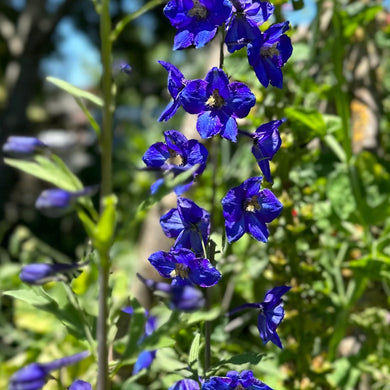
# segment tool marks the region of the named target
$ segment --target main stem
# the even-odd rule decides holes
[[[103,111],[102,130],[100,138],[101,158],[101,192],[100,196],[101,208],[103,204],[102,199],[112,193],[112,127],[113,105],[112,82],[112,62],[111,55],[112,51],[111,30],[111,23],[109,7],[109,0],[102,0],[101,6],[100,19],[101,55],[103,70],[102,80],[103,102]],[[98,362],[98,367],[97,390],[110,390],[108,367],[108,355],[109,351],[108,344],[108,286],[110,267],[108,249],[103,252],[99,252],[99,275],[98,279],[99,287],[99,296],[98,301],[99,310],[97,322]]]

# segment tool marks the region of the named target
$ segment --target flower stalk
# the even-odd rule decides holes
[[[113,97],[113,89],[111,69],[112,67],[112,56],[111,23],[109,7],[110,0],[103,0],[101,4],[100,21],[101,51],[101,57],[103,69],[102,81],[103,97],[103,111],[102,130],[100,138],[101,160],[101,189],[100,198],[101,208],[103,207],[103,199],[112,193],[112,126],[114,106]],[[108,249],[99,252],[99,273],[98,280],[99,288],[97,330],[98,352],[98,367],[97,390],[110,390],[108,371],[108,326],[107,322],[108,314],[108,285],[110,265]],[[99,212],[103,212],[102,208]]]

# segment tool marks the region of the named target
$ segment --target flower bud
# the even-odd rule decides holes
[[[78,197],[85,196],[90,196],[94,194],[97,190],[99,186],[88,186],[82,190],[74,192],[67,191],[62,189],[52,189],[44,190],[40,195],[36,201],[35,206],[38,209],[44,214],[50,217],[57,217],[62,215],[71,208],[72,205],[74,204]]]
[[[80,353],[59,359],[49,363],[33,363],[26,366],[14,373],[10,379],[8,390],[40,390],[45,384],[48,378],[50,371],[56,370],[65,366],[72,365],[85,358],[89,355],[88,350]]]
[[[48,146],[38,139],[33,137],[17,136],[10,136],[5,143],[2,148],[3,152],[7,155],[14,157],[28,157],[32,156],[36,153],[40,152],[46,149]]]
[[[60,280],[63,273],[75,270],[86,264],[54,264],[36,263],[34,264],[30,264],[23,267],[19,275],[20,279],[24,282],[30,284],[37,285],[41,285],[54,280]]]

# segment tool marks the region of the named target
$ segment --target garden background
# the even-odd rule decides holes
[[[285,301],[286,315],[279,332],[285,347],[281,350],[261,344],[252,314],[244,314],[233,324],[225,318],[214,319],[212,357],[213,363],[226,360],[227,367],[239,369],[249,368],[268,385],[277,390],[304,389],[390,389],[390,235],[390,110],[389,89],[390,14],[385,1],[310,0],[299,1],[304,8],[295,10],[291,1],[275,1],[275,21],[289,20],[294,51],[284,70],[284,89],[261,87],[253,75],[242,51],[226,57],[224,67],[237,80],[247,83],[256,96],[257,106],[241,125],[254,128],[274,118],[288,118],[280,130],[284,143],[270,166],[275,179],[272,189],[284,205],[283,214],[270,225],[270,239],[266,246],[246,236],[229,249],[219,264],[224,280],[213,293],[224,308],[260,300],[269,287],[286,284],[292,287]],[[99,151],[95,134],[83,112],[72,97],[49,82],[45,76],[55,76],[96,94],[100,94],[99,21],[92,3],[66,0],[3,0],[0,7],[0,144],[12,135],[36,136],[50,144],[86,186],[99,183]],[[130,293],[137,295],[142,303],[150,305],[150,297],[135,278],[137,271],[153,277],[146,260],[152,252],[169,248],[170,242],[161,231],[157,218],[176,203],[170,195],[148,212],[137,213],[138,206],[148,195],[155,178],[152,173],[140,170],[142,157],[149,145],[162,140],[162,131],[178,129],[193,138],[194,118],[181,111],[167,123],[156,122],[170,97],[166,89],[166,72],[156,60],[173,62],[189,78],[203,77],[211,66],[219,66],[219,43],[211,42],[205,49],[171,52],[175,32],[165,18],[160,4],[128,24],[113,46],[114,64],[113,77],[117,87],[113,147],[113,186],[118,199],[118,227],[112,254],[115,259],[112,286],[118,304],[126,301]],[[22,265],[37,262],[86,259],[89,245],[82,225],[73,212],[57,218],[46,217],[34,209],[35,200],[47,184],[0,163],[0,291],[25,288],[18,276]],[[0,388],[5,388],[12,373],[23,365],[39,360],[46,361],[77,352],[79,345],[76,334],[71,334],[64,325],[70,318],[59,319],[48,312],[39,311],[29,302],[2,295],[0,323]],[[167,389],[178,377],[178,355],[187,354],[195,331],[191,326],[184,329],[172,329],[169,337],[175,340],[175,348],[162,348],[148,371],[119,389]],[[242,178],[261,174],[244,145],[223,143],[217,180],[221,188],[217,195],[221,199],[229,187],[241,184]],[[96,296],[93,272],[85,271],[72,281],[74,290],[87,302]],[[145,5],[143,1],[111,0],[111,15],[114,23]],[[212,173],[206,170],[191,193],[195,202],[210,198]],[[74,376],[89,369],[86,363],[70,369],[64,375]],[[246,355],[245,364],[230,357]],[[61,297],[54,284],[45,287]],[[132,72],[123,71],[123,63],[131,64]],[[223,237],[217,234],[212,238],[218,243]],[[45,389],[58,388],[50,382]]]

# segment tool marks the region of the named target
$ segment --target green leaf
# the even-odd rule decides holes
[[[116,209],[117,199],[115,195],[111,195],[106,197],[102,200],[103,204],[103,211],[95,229],[94,236],[94,243],[96,247],[103,251],[108,249],[112,242],[115,228],[116,220]]]
[[[49,302],[44,298],[43,297],[38,295],[33,291],[30,289],[22,289],[18,290],[12,290],[4,291],[3,294],[12,297],[16,299],[21,300],[34,306],[47,304],[45,303]]]
[[[71,305],[67,302],[63,305],[59,305],[57,301],[52,298],[42,287],[33,287],[28,289],[12,290],[5,292],[2,294],[10,296],[28,303],[38,309],[53,314],[68,330],[71,334],[78,338],[86,338],[82,322],[79,312]]]
[[[157,329],[148,337],[144,339],[140,346],[140,350],[156,350],[165,347],[169,347],[173,346],[176,342],[170,335],[178,331],[181,327],[181,323],[182,322],[178,321],[180,313],[177,311],[173,311],[170,317],[167,322]]]
[[[369,255],[357,260],[349,261],[348,265],[355,273],[361,276],[367,277],[371,280],[383,280],[384,278],[388,279],[390,270],[390,257],[379,253],[374,256]]]
[[[45,79],[59,88],[67,92],[76,98],[82,98],[87,100],[91,102],[100,107],[103,107],[103,100],[99,97],[87,91],[85,91],[79,88],[74,86],[63,80],[53,77],[48,77]]]
[[[260,354],[253,352],[247,352],[242,354],[236,355],[234,356],[229,359],[220,361],[218,364],[213,366],[210,371],[217,371],[221,366],[230,365],[242,365],[246,364],[257,365],[262,359],[265,355],[266,354]]]
[[[325,136],[326,132],[326,127],[324,119],[321,113],[315,109],[311,109],[303,107],[289,107],[284,110],[286,118],[291,122],[291,128],[295,136],[298,138],[299,142],[308,142],[317,137],[321,137]]]
[[[197,371],[197,364],[199,356],[200,342],[200,334],[201,333],[197,332],[192,342],[189,354],[188,364],[191,369]]]
[[[221,316],[221,308],[219,307],[215,307],[207,311],[199,311],[189,314],[186,315],[187,317],[185,321],[186,325],[190,325],[204,321],[211,321]]]
[[[58,156],[51,154],[50,156],[36,155],[33,161],[27,161],[15,159],[10,159],[8,158],[4,159],[5,163],[13,167],[30,174],[40,179],[48,182],[62,189],[69,191],[77,191],[82,189],[83,185],[76,176],[72,173]]]
[[[355,201],[350,185],[350,181],[348,175],[342,169],[337,169],[329,175],[329,177],[326,190],[327,196],[331,203],[333,209],[342,221],[348,219],[351,214],[355,211],[356,207]]]

